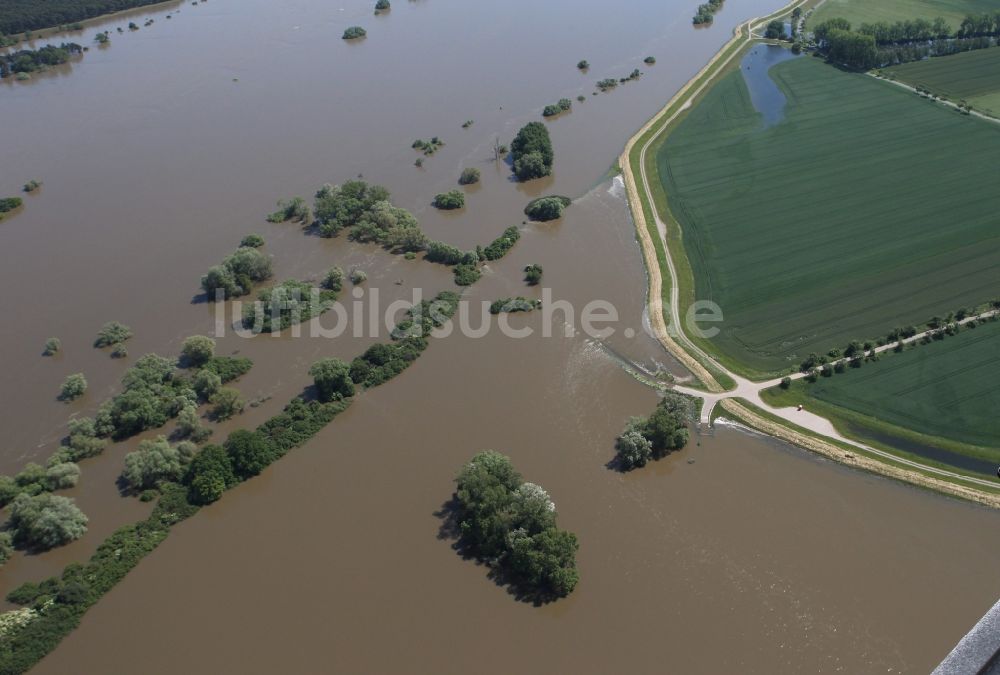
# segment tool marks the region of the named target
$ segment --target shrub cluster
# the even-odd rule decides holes
[[[311,222],[312,217],[310,209],[305,200],[301,197],[294,197],[287,200],[279,200],[277,204],[277,210],[267,216],[266,220],[271,223],[296,222],[307,224]],[[263,244],[262,239],[260,244],[241,244],[241,246],[250,246],[257,247]]]
[[[458,182],[461,185],[469,185],[479,183],[481,175],[480,169],[473,167],[467,167],[461,173]]]
[[[286,280],[279,285],[260,291],[257,302],[244,304],[242,320],[244,327],[250,329],[255,333],[269,333],[286,329],[295,324],[306,322],[328,310],[337,298],[337,291],[321,288],[315,288],[308,283],[292,280]]]
[[[493,241],[480,251],[479,256],[481,260],[490,261],[498,260],[504,257],[513,247],[520,238],[520,232],[516,226],[512,226],[505,229],[502,235]]]
[[[550,117],[558,115],[571,109],[572,103],[570,99],[563,98],[559,100],[557,104],[548,105],[544,108],[542,113],[544,117]]]
[[[103,325],[99,331],[94,343],[94,348],[103,348],[122,344],[133,336],[131,329],[127,326],[117,321],[112,321]]]
[[[211,267],[201,281],[201,286],[210,302],[215,301],[218,290],[222,292],[222,297],[227,299],[248,294],[254,284],[269,279],[272,275],[272,260],[255,247],[240,247],[232,254],[224,259],[221,265]]]
[[[453,210],[465,207],[465,196],[462,191],[457,189],[436,195],[433,200],[432,205],[436,208],[444,210]]]
[[[350,180],[341,185],[325,185],[315,194],[314,211],[320,235],[331,238],[345,228],[354,226],[379,202],[388,202],[390,192],[382,186],[371,185],[362,180]]]
[[[571,200],[566,197],[557,195],[538,198],[532,201],[525,207],[524,212],[531,220],[540,221],[548,221],[557,219],[561,217],[565,208],[571,204]]]
[[[528,312],[541,307],[541,300],[533,300],[519,296],[514,298],[507,298],[499,299],[490,304],[490,313],[496,315],[502,313]]]
[[[530,264],[524,268],[525,276],[525,281],[528,285],[533,286],[537,285],[541,281],[543,274],[543,267],[537,264]]]
[[[426,157],[432,155],[444,145],[443,140],[436,136],[433,136],[428,142],[422,139],[418,139],[413,142],[411,146],[412,148],[423,152]]]
[[[87,381],[82,373],[76,373],[68,376],[63,382],[59,396],[59,399],[65,401],[71,401],[76,399],[83,395],[87,389]]]

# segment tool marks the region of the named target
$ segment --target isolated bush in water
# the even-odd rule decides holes
[[[94,343],[94,347],[101,348],[111,346],[124,342],[133,336],[131,329],[127,326],[117,321],[112,321],[103,325],[99,331]]]
[[[475,184],[480,181],[481,174],[478,168],[470,167],[463,170],[458,181],[460,185],[466,185]]]
[[[62,545],[79,538],[86,532],[88,519],[75,505],[72,500],[65,497],[46,494],[31,496],[22,493],[16,497],[10,508],[10,522],[15,543],[33,550],[45,550]]]
[[[248,234],[240,241],[240,247],[259,248],[265,244],[264,238],[257,234]]]
[[[62,385],[59,399],[66,401],[70,401],[80,397],[87,391],[87,381],[82,373],[77,373],[71,375],[66,378]]]
[[[436,195],[433,201],[433,206],[439,209],[446,210],[452,210],[464,207],[465,203],[465,196],[463,192],[459,190],[452,190],[448,192]]]
[[[531,202],[526,206],[524,211],[532,220],[541,221],[548,221],[560,218],[565,207],[571,203],[570,198],[559,196],[549,196],[536,199]]]
[[[541,282],[543,274],[543,268],[537,264],[531,264],[524,268],[526,284],[534,286]]]

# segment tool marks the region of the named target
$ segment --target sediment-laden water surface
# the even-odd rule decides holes
[[[507,672],[514,661],[526,672],[760,672],[929,670],[997,596],[995,513],[840,468],[793,449],[728,428],[695,439],[685,451],[628,476],[606,468],[626,418],[651,411],[656,395],[622,370],[619,359],[682,376],[684,371],[642,331],[646,280],[621,189],[605,176],[629,136],[717,51],[737,21],[775,9],[777,0],[728,0],[712,29],[690,27],[694,5],[678,2],[399,2],[379,17],[368,2],[214,0],[135,14],[157,20],[136,33],[115,34],[120,18],[88,29],[77,42],[111,28],[112,45],[32,82],[1,84],[0,193],[14,193],[29,178],[45,181],[24,212],[0,224],[5,321],[0,334],[6,369],[0,419],[4,429],[0,469],[10,473],[54,450],[70,415],[92,414],[136,356],[151,351],[175,355],[184,336],[213,331],[215,307],[199,300],[198,278],[251,231],[264,235],[279,278],[316,278],[332,264],[365,269],[384,302],[454,287],[448,269],[262,220],[277,200],[361,175],[390,189],[397,204],[413,211],[431,236],[465,247],[486,243],[514,224],[523,237],[464,297],[477,301],[550,292],[578,309],[595,298],[609,301],[621,316],[610,338],[542,338],[542,312],[510,317],[511,326],[535,328],[531,338],[449,336],[438,340],[404,375],[365,395],[313,440],[182,525],[86,616],[81,626],[38,668],[43,672],[158,672]],[[483,447],[506,451],[527,479],[545,485],[558,505],[561,525],[579,534],[581,584],[568,599],[540,608],[518,602],[438,538],[438,511],[451,494],[454,472]],[[352,357],[377,338],[237,338],[229,332],[218,351],[252,356],[256,365],[237,387],[262,402],[214,434],[261,422],[309,383],[308,366],[322,356]],[[18,555],[0,570],[0,590],[43,577],[87,556],[114,527],[141,518],[149,506],[120,495],[114,482],[135,438],[83,463],[83,480],[70,492],[92,520],[85,538],[38,557]],[[562,97],[573,99],[573,111],[548,122],[557,155],[554,177],[520,186],[491,158],[494,139],[507,143],[520,126]],[[459,213],[440,213],[428,205],[471,165],[484,175]],[[124,363],[90,347],[99,326],[120,319],[136,331]],[[522,225],[526,201],[552,192],[577,199],[559,222]],[[54,400],[63,377],[84,371],[91,391],[71,406]],[[437,135],[446,145],[417,169],[411,141]],[[626,76],[636,67],[645,74],[610,93],[592,96],[596,80]],[[521,271],[529,262],[544,265],[543,286],[525,287]],[[52,360],[39,355],[47,337],[61,338],[64,352]],[[363,42],[345,43],[339,35],[353,23],[369,30]]]

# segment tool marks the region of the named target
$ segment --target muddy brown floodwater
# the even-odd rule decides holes
[[[709,30],[689,26],[695,2],[561,0],[553,2],[396,1],[389,13],[374,18],[371,2],[216,0],[129,15],[157,21],[135,33],[116,34],[119,18],[68,37],[87,42],[100,27],[112,30],[112,44],[28,83],[0,82],[0,194],[14,193],[30,178],[45,181],[22,213],[0,224],[4,385],[0,394],[0,470],[10,473],[53,452],[71,415],[92,414],[138,354],[176,354],[185,335],[213,331],[213,307],[198,301],[198,277],[252,231],[264,235],[279,278],[316,278],[332,264],[363,269],[386,301],[454,287],[448,269],[262,221],[276,200],[359,175],[387,186],[431,236],[465,247],[490,241],[509,225],[520,225],[523,239],[465,295],[475,301],[543,293],[521,282],[523,265],[540,262],[553,295],[578,307],[595,298],[610,301],[621,317],[607,339],[540,337],[541,312],[511,317],[511,325],[536,329],[529,339],[453,335],[437,339],[414,366],[387,385],[368,392],[315,439],[183,524],[93,609],[37,672],[437,672],[918,672],[930,670],[997,597],[998,514],[836,466],[797,450],[729,427],[695,438],[687,450],[628,476],[608,470],[614,439],[629,416],[649,412],[657,396],[620,369],[619,358],[683,377],[683,370],[642,331],[645,276],[620,186],[605,176],[629,136],[718,49],[738,21],[776,9],[782,0],[729,0]],[[579,534],[581,584],[568,599],[540,608],[517,602],[437,536],[456,469],[483,447],[505,451],[528,479],[546,486],[558,505],[561,525]],[[85,559],[112,529],[143,517],[150,506],[119,495],[114,482],[136,438],[82,463],[83,480],[69,493],[91,517],[91,531],[78,542],[39,556],[17,555],[0,570],[0,592]],[[256,366],[237,386],[260,404],[214,433],[257,424],[308,385],[308,365],[322,356],[352,357],[377,338],[241,340],[229,333],[217,351],[249,355]],[[519,186],[490,158],[494,137],[508,143],[518,128],[561,97],[574,99],[574,111],[550,122],[557,160],[553,178]],[[462,212],[443,215],[428,206],[469,165],[484,173]],[[578,198],[559,223],[522,225],[524,203],[546,192]],[[135,329],[124,363],[89,347],[99,326],[115,318]],[[91,391],[72,406],[54,401],[63,377],[84,371]],[[644,77],[607,95],[591,96],[596,80],[624,76],[638,66]],[[418,170],[411,141],[436,135],[447,144]],[[368,38],[350,45],[338,37],[352,23],[366,27]],[[39,352],[50,335],[62,339],[63,354],[47,360]]]

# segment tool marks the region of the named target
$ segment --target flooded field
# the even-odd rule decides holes
[[[522,283],[522,267],[539,262],[553,297],[579,307],[596,298],[610,302],[620,314],[615,334],[605,339],[540,337],[541,312],[511,317],[510,325],[537,329],[531,338],[449,336],[435,341],[417,363],[390,384],[368,392],[312,441],[184,524],[86,616],[81,626],[37,670],[47,672],[170,672],[504,672],[514,658],[526,672],[927,672],[996,599],[999,544],[984,535],[1000,522],[994,513],[850,471],[733,428],[694,438],[688,449],[629,476],[607,469],[615,438],[630,415],[649,413],[657,396],[619,367],[620,359],[683,378],[684,372],[643,330],[645,276],[620,186],[607,175],[628,137],[720,47],[738,21],[776,9],[777,0],[729,0],[709,30],[689,26],[694,6],[679,2],[404,2],[376,18],[369,2],[214,0],[133,14],[157,22],[133,34],[114,34],[119,18],[67,38],[89,43],[97,29],[112,29],[112,44],[28,83],[1,82],[0,194],[13,194],[30,178],[45,181],[24,212],[0,224],[5,323],[0,328],[7,382],[0,394],[0,471],[10,473],[53,452],[71,415],[93,413],[137,356],[151,351],[175,356],[185,336],[213,331],[215,307],[200,300],[199,277],[253,231],[264,236],[279,278],[317,278],[332,264],[363,269],[385,302],[455,288],[449,269],[263,221],[277,200],[359,176],[390,188],[395,203],[414,212],[429,235],[464,248],[488,242],[510,225],[520,225],[522,240],[464,296],[477,301],[543,293]],[[527,479],[545,485],[559,508],[560,524],[579,535],[581,584],[568,599],[540,608],[517,602],[437,535],[458,466],[483,447],[506,451]],[[357,355],[376,338],[239,338],[229,333],[217,353],[249,355],[256,365],[237,387],[262,404],[216,430],[214,439],[264,420],[310,382],[306,370],[319,357]],[[114,481],[137,437],[83,463],[81,485],[69,491],[92,521],[85,538],[37,557],[18,555],[0,569],[0,591],[46,576],[87,555],[116,527],[143,517],[150,506],[120,495]],[[491,156],[495,138],[507,144],[519,127],[564,96],[574,100],[572,112],[549,122],[557,159],[554,177],[519,186]],[[428,204],[472,165],[484,174],[459,213],[437,212]],[[522,225],[529,199],[551,192],[577,199],[560,222]],[[90,347],[99,326],[119,319],[136,331],[123,362]],[[54,399],[65,375],[83,371],[91,385],[86,397],[68,406]],[[447,144],[417,169],[411,141],[436,135]],[[645,75],[608,94],[592,95],[597,79],[626,76],[637,66]],[[369,30],[366,40],[348,44],[339,35],[354,23]],[[51,360],[39,355],[50,336],[60,337],[64,352]]]

